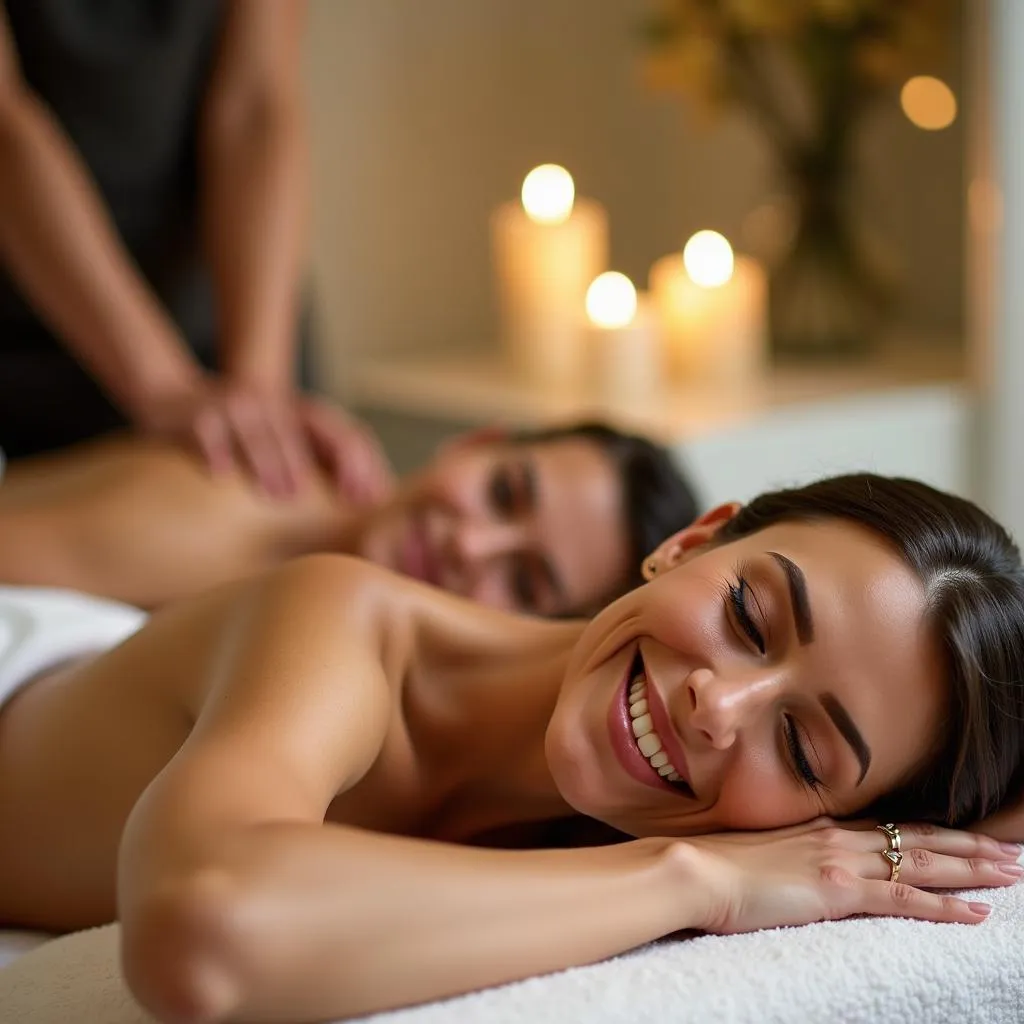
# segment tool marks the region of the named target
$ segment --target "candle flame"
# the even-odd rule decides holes
[[[575,195],[575,186],[571,175],[565,168],[554,164],[545,164],[535,168],[525,177],[522,188],[522,202],[527,215],[537,223],[548,224],[559,224],[568,219],[572,212]]]
[[[734,255],[731,245],[725,237],[716,231],[702,230],[694,234],[685,245],[683,252],[684,265],[691,279],[697,284],[706,288],[715,288],[724,285],[732,278],[734,270]]]
[[[606,272],[596,277],[589,287],[586,296],[586,310],[589,318],[594,325],[608,329],[615,329],[628,326],[634,319],[637,308],[637,294],[634,285],[626,275],[616,272]]]

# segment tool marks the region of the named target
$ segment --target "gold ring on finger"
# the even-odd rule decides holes
[[[901,832],[898,826],[892,823],[876,825],[876,830],[880,831],[886,836],[888,845],[888,850],[894,852],[901,852]]]
[[[900,851],[888,849],[882,852],[882,856],[888,861],[890,868],[890,883],[897,882],[899,878],[903,855]]]

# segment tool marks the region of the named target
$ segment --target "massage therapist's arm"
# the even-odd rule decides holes
[[[602,958],[672,931],[698,916],[675,881],[679,871],[666,840],[648,840],[589,850],[509,852],[449,846],[321,823],[333,795],[358,783],[378,757],[394,714],[393,687],[412,657],[417,642],[410,604],[425,592],[359,562],[320,556],[291,563],[254,587],[226,626],[221,674],[188,742],[142,797],[127,826],[120,856],[119,899],[125,977],[138,1000],[164,1021],[309,1021],[357,1015],[441,997]]]
[[[0,258],[38,313],[113,400],[134,419],[153,396],[190,391],[201,374],[177,330],[131,262],[85,165],[54,117],[23,80],[4,13],[0,5]]]
[[[275,394],[287,393],[292,386],[300,281],[304,268],[309,200],[308,144],[301,64],[305,0],[234,0],[229,6],[220,50],[203,108],[201,154],[203,189],[203,227],[217,289],[220,323],[221,367],[230,379]]]

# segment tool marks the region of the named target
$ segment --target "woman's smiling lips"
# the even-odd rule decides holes
[[[692,779],[681,739],[673,724],[656,683],[649,674],[646,659],[644,659],[644,672],[647,681],[646,692],[649,712],[652,717],[654,727],[672,764],[685,782],[693,789]]]
[[[638,748],[632,725],[628,697],[633,675],[635,657],[631,657],[621,684],[617,687],[609,708],[608,726],[612,749],[621,766],[631,777],[644,784],[660,790],[667,790],[677,796],[687,795],[659,774]],[[688,773],[683,766],[678,769],[684,780],[688,783]],[[678,740],[673,733],[673,748],[679,748]],[[685,765],[685,761],[680,757],[680,765]]]

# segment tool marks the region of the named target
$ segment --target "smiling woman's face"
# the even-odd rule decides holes
[[[928,755],[939,732],[946,696],[939,646],[924,626],[925,594],[919,579],[881,539],[854,524],[832,520],[815,523],[782,523],[724,545],[684,548],[708,537],[699,524],[661,551],[659,571],[652,581],[613,603],[590,623],[577,645],[545,740],[549,765],[561,793],[578,811],[634,835],[684,835],[726,830],[782,827],[824,814],[844,816],[856,813],[903,781]]]

